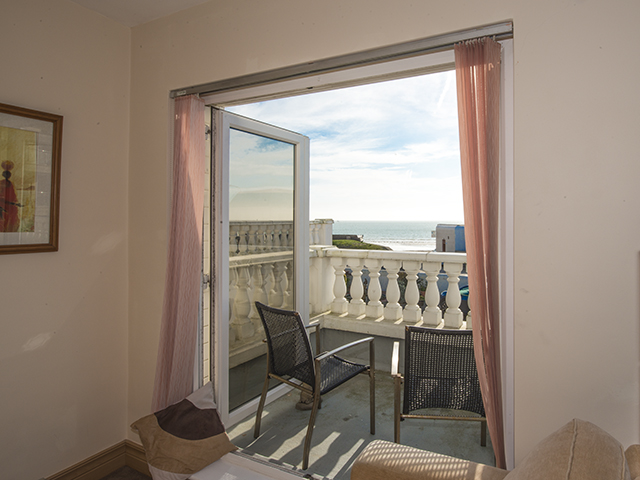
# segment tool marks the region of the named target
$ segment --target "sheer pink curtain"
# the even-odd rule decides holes
[[[488,38],[484,38],[455,45],[455,53],[464,211],[467,258],[475,353],[489,430],[498,468],[505,468],[505,458],[499,340],[498,233],[500,75],[500,44]]]
[[[179,97],[175,101],[172,197],[168,252],[162,319],[152,406],[154,412],[181,400],[193,391],[193,384],[201,278],[202,246],[202,229],[205,167],[205,137],[204,102],[195,96]]]

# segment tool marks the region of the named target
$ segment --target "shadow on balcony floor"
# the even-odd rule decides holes
[[[376,435],[369,434],[369,400],[368,377],[361,375],[324,396],[322,407],[319,411],[313,435],[308,472],[338,480],[349,479],[351,466],[354,460],[367,444],[375,439],[393,441],[393,382],[389,373],[376,372]],[[259,439],[253,439],[254,414],[227,430],[231,441],[243,449],[301,468],[304,438],[309,418],[310,411],[297,411],[294,406],[300,396],[297,392],[291,392],[265,407]],[[494,465],[494,457],[488,435],[486,447],[480,447],[480,426],[478,422],[419,420],[408,419],[401,423],[401,440],[403,444],[481,463]]]

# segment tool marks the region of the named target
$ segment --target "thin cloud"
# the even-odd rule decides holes
[[[435,74],[276,100],[229,108],[233,112],[304,134],[310,138],[310,218],[358,219],[463,220],[462,208],[455,72],[449,71]]]

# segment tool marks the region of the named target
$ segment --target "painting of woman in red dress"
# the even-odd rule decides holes
[[[16,195],[14,186],[10,179],[11,175],[11,171],[14,167],[14,163],[10,161],[5,161],[0,165],[2,168],[2,180],[0,180],[0,232],[17,232],[20,226],[19,209],[21,206]]]

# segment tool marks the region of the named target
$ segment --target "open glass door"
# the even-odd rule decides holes
[[[259,301],[277,308],[294,309],[300,312],[303,318],[308,318],[308,266],[309,262],[308,181],[309,140],[305,136],[220,110],[213,109],[214,127],[213,170],[215,174],[213,201],[215,212],[215,251],[212,270],[216,276],[214,293],[215,376],[219,408],[227,427],[255,411],[266,373],[266,344],[262,341],[265,337],[254,302]],[[285,392],[285,386],[273,386],[268,401]]]

